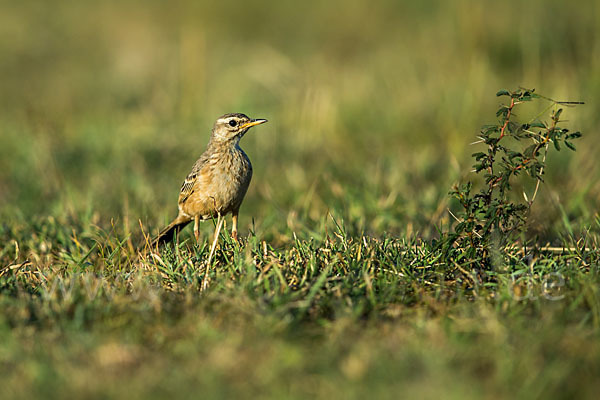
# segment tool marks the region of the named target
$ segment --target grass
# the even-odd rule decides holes
[[[176,6],[156,1],[87,4],[75,2],[1,4],[0,20],[0,226],[0,386],[9,398],[162,398],[166,397],[247,398],[398,398],[596,398],[600,370],[599,219],[600,175],[597,159],[600,42],[597,32],[600,10],[594,1],[580,1],[576,8],[560,1],[448,2],[433,0],[419,3],[311,2],[296,5],[258,1],[254,4],[178,2]],[[454,183],[469,179],[471,145],[481,125],[493,121],[498,88],[530,86],[557,100],[584,100],[587,105],[567,110],[567,127],[584,132],[576,153],[561,152],[552,156],[529,221],[528,235],[538,246],[498,256],[491,271],[438,245],[439,233],[452,228],[450,191]],[[242,145],[254,164],[254,177],[240,214],[241,246],[224,234],[209,272],[209,289],[201,291],[213,225],[203,223],[201,244],[193,244],[190,228],[183,232],[179,245],[140,259],[135,250],[146,232],[156,232],[175,215],[175,198],[183,177],[203,149],[214,117],[234,110],[271,121],[243,138]],[[542,250],[547,245],[566,250]]]
[[[76,397],[130,396],[139,397],[193,396],[200,389],[206,397],[362,397],[368,395],[387,398],[401,392],[416,396],[480,397],[492,393],[494,397],[591,397],[597,388],[599,307],[598,300],[598,251],[574,251],[559,255],[540,254],[533,260],[513,260],[509,271],[497,271],[494,281],[478,282],[477,272],[463,273],[469,262],[452,266],[426,244],[390,239],[351,239],[338,232],[326,240],[299,241],[289,248],[276,250],[252,236],[241,250],[227,239],[217,253],[216,268],[211,269],[209,290],[201,291],[207,247],[182,245],[178,252],[167,250],[147,262],[131,263],[117,238],[95,239],[100,248],[62,254],[65,259],[37,265],[18,265],[2,272],[2,353],[5,385],[13,396]]]

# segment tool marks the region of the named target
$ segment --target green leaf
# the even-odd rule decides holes
[[[576,147],[571,143],[565,140],[564,142],[566,146],[570,149],[574,151],[576,151]]]
[[[546,128],[546,124],[544,122],[537,120],[530,124],[530,127],[539,128]]]
[[[510,92],[506,90],[502,89],[504,90],[499,90],[496,94],[497,97],[504,96],[510,96]]]
[[[508,131],[511,133],[513,133],[517,131],[519,127],[520,126],[516,123],[512,121],[510,121],[507,125]]]
[[[512,150],[508,150],[507,153],[508,156],[511,160],[516,157],[522,156],[522,154],[518,152]]]
[[[558,120],[559,120],[561,114],[563,110],[562,108],[560,109],[559,109],[555,112],[553,114],[553,119]]]
[[[559,142],[558,140],[553,140],[553,142],[554,146],[557,151],[560,151],[560,147]]]
[[[484,125],[481,129],[481,133],[486,135],[490,133],[497,132],[501,129],[500,128],[498,125]]]
[[[535,155],[533,153],[535,149],[538,146],[535,144],[533,144],[529,146],[523,151],[523,155],[527,158],[531,158]]]

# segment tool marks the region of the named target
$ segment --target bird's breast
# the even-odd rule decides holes
[[[204,192],[208,202],[209,207],[222,214],[226,214],[239,207],[247,191],[252,175],[252,166],[246,154],[240,148],[234,148],[211,155],[208,165],[210,180],[210,184],[205,188]]]

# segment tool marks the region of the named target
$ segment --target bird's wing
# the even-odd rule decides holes
[[[206,151],[201,156],[196,162],[193,167],[190,173],[186,177],[181,187],[178,202],[180,204],[184,203],[194,192],[197,188],[198,180],[201,178],[203,170],[206,165],[209,157]]]
[[[180,204],[186,201],[189,196],[194,192],[194,188],[198,174],[197,171],[192,171],[185,179],[180,190],[179,199]]]

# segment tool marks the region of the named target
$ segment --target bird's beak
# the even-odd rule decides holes
[[[246,129],[259,124],[265,123],[268,121],[265,119],[254,119],[249,122],[243,125],[242,125],[241,129]]]

